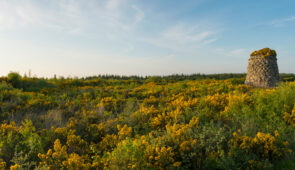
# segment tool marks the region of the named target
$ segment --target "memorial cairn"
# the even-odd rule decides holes
[[[263,48],[263,49],[256,51],[252,52],[248,61],[247,74],[245,82],[246,85],[250,85],[254,87],[258,87],[267,88],[275,87],[279,82],[280,78],[279,79],[279,74],[276,55],[276,51],[268,48]]]

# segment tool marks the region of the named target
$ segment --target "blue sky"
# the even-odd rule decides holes
[[[277,51],[279,68],[280,72],[295,73],[295,42],[295,0],[181,0],[34,0],[0,0],[0,75],[6,75],[11,71],[17,71],[22,74],[26,73],[30,70],[38,76],[51,77],[55,74],[59,76],[90,76],[100,74],[139,75],[158,75],[202,73],[242,73],[246,71],[249,54],[254,50],[269,47]]]

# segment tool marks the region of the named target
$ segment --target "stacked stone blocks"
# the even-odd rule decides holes
[[[279,79],[279,74],[276,55],[276,52],[267,48],[257,51],[253,52],[250,57],[248,63],[246,81],[245,79],[245,84],[250,85],[256,87],[269,88],[274,87],[279,83],[280,77]]]

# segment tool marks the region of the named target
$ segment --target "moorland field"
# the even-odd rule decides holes
[[[244,84],[246,74],[186,75],[176,75],[160,77],[155,76],[149,77],[98,76],[85,78],[54,78],[48,79],[23,76],[13,72],[4,77],[0,78],[0,169],[130,169],[295,169],[295,104],[295,87],[294,74],[280,74],[281,81],[278,87],[269,89],[263,88],[254,88]]]

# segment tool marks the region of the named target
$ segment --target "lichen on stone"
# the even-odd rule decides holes
[[[277,56],[276,51],[269,48],[265,48],[261,49],[257,51],[252,52],[250,56],[262,56],[260,57],[264,58],[268,56],[272,56],[276,57]]]

